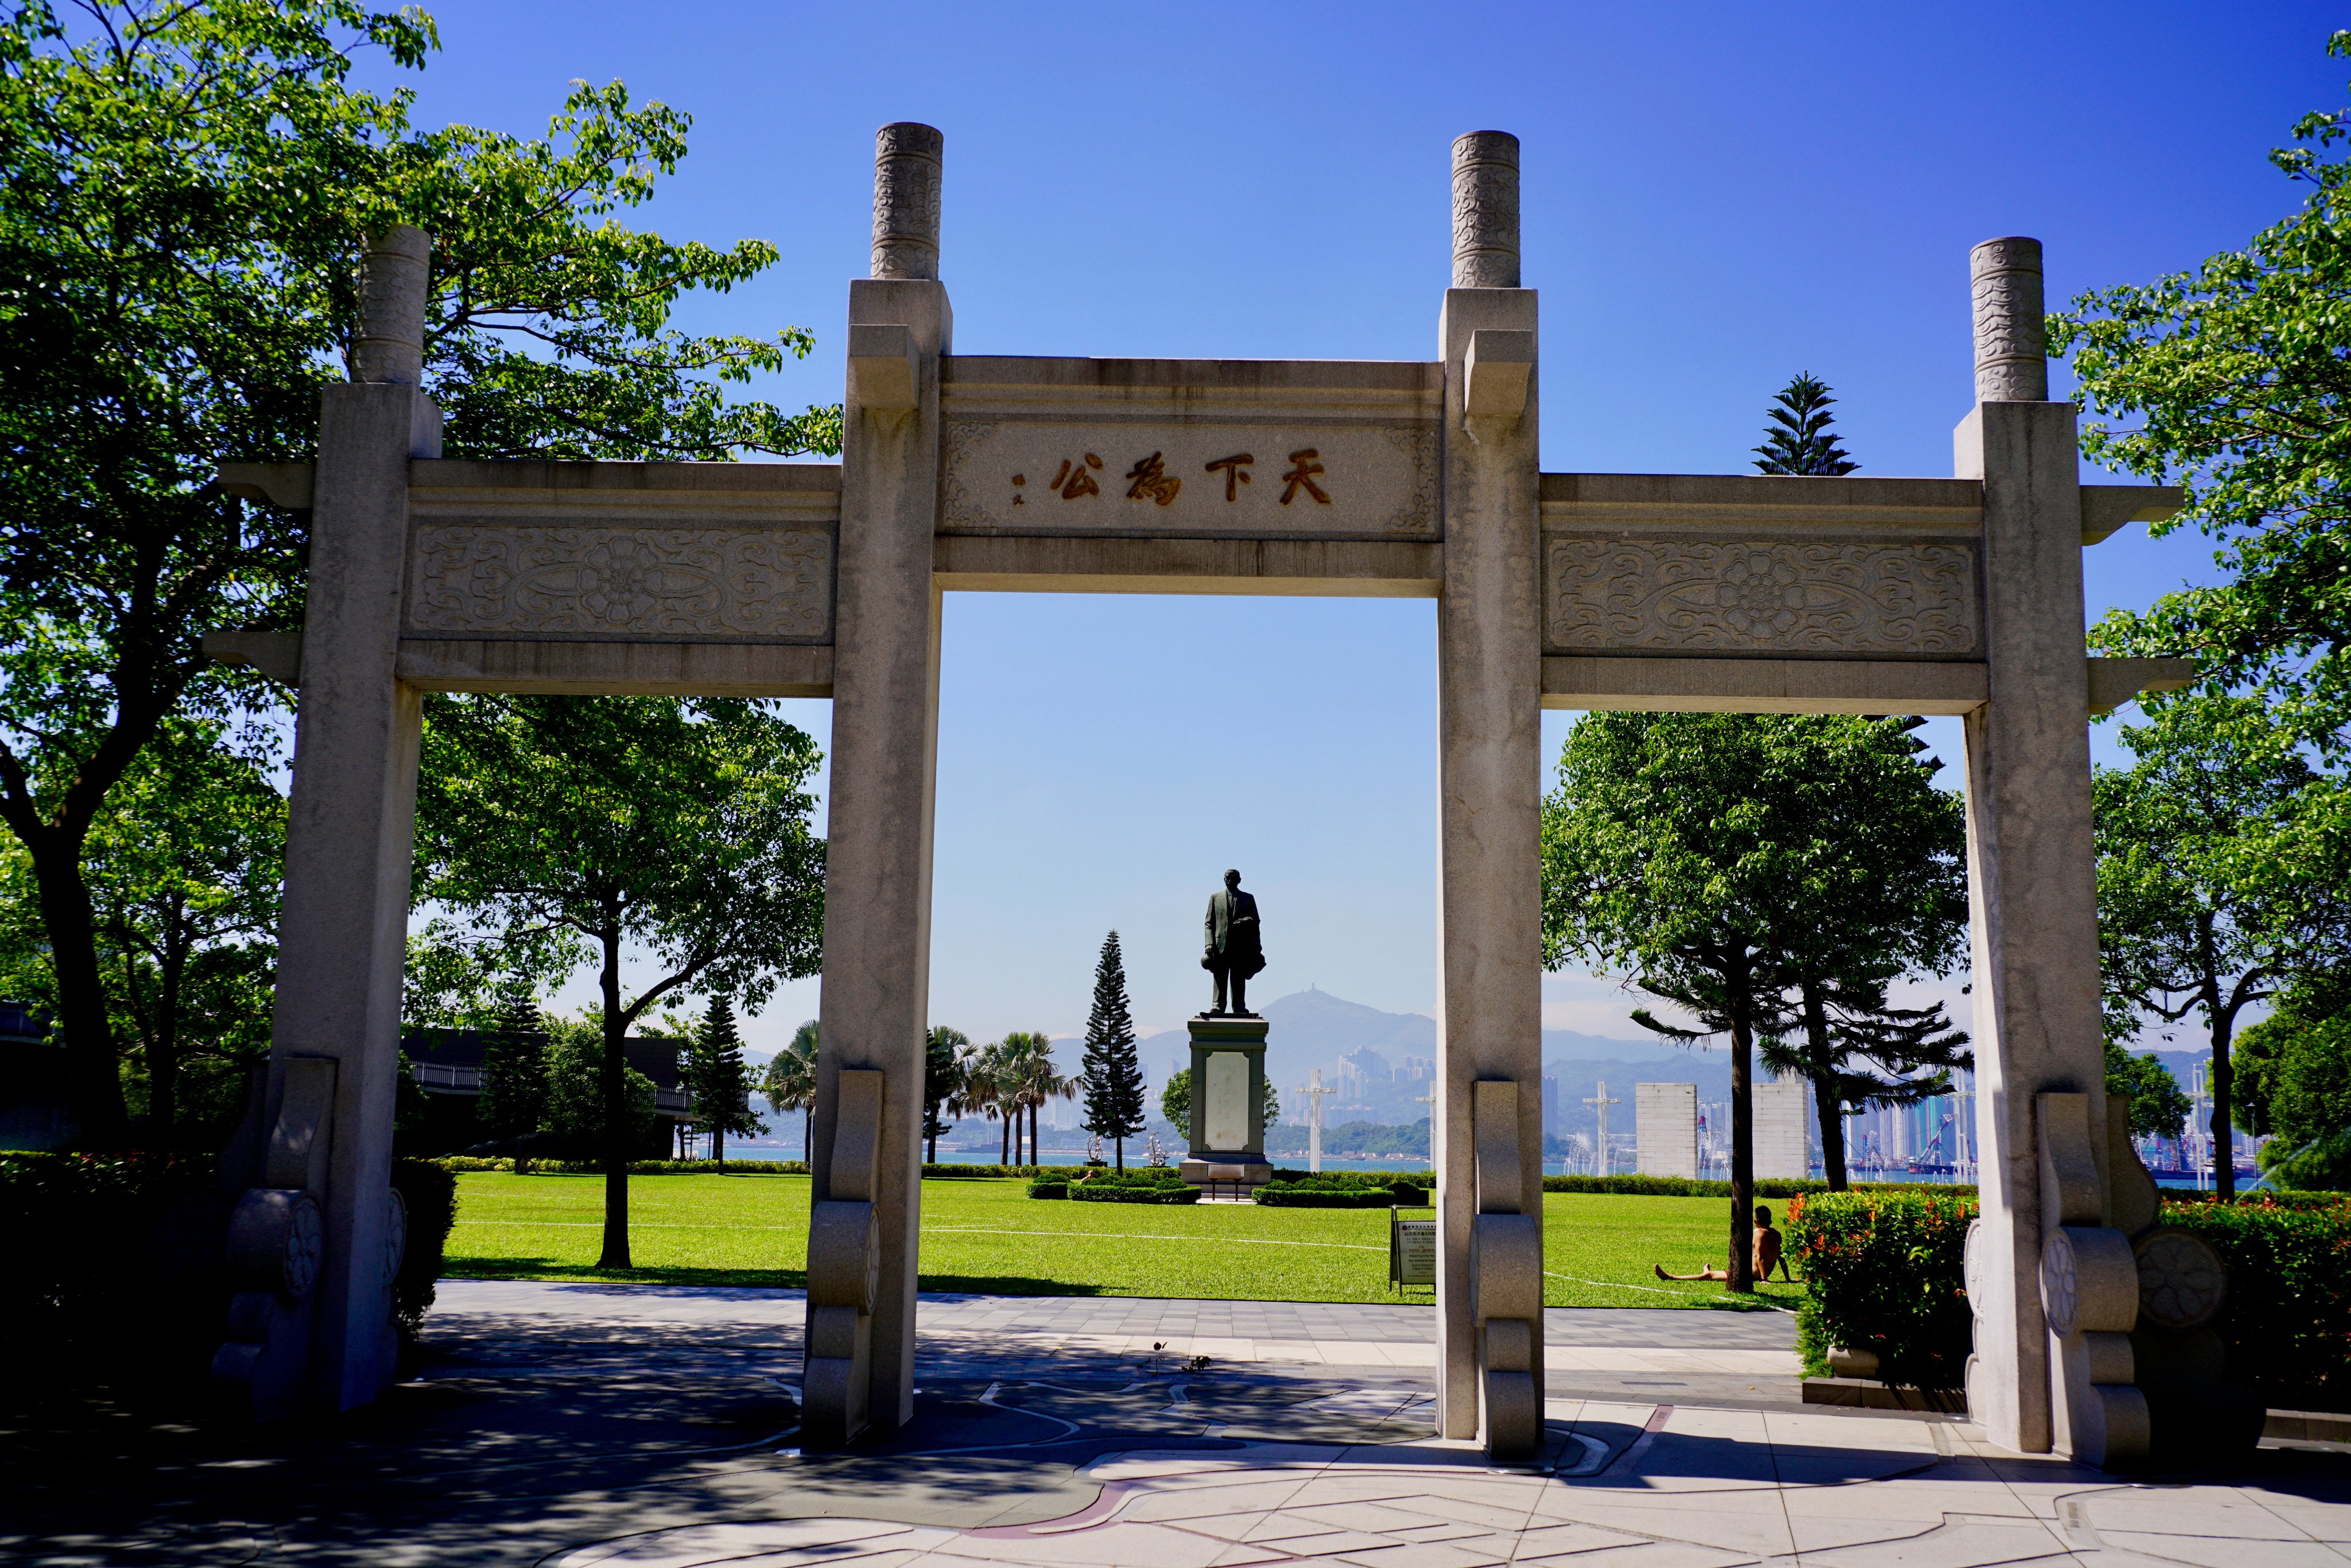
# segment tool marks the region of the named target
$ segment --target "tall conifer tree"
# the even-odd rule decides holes
[[[1826,411],[1836,401],[1828,395],[1831,388],[1807,372],[1796,376],[1774,399],[1775,406],[1766,411],[1771,421],[1764,444],[1753,449],[1759,456],[1755,467],[1764,475],[1841,476],[1853,473],[1859,465],[1841,448],[1839,436],[1829,428],[1834,417]]]
[[[1086,1032],[1082,1070],[1086,1105],[1085,1129],[1115,1142],[1117,1169],[1123,1170],[1123,1138],[1141,1133],[1144,1124],[1144,1080],[1136,1050],[1118,934],[1113,930],[1106,937],[1098,962],[1092,1006]]]
[[[531,988],[524,981],[511,981],[499,991],[496,1019],[489,1032],[482,1071],[483,1091],[476,1115],[494,1139],[517,1139],[514,1154],[517,1172],[525,1170],[528,1157],[521,1140],[540,1131],[546,1120],[549,1094],[549,1036]]]
[[[723,1168],[725,1138],[731,1134],[739,1136],[755,1135],[763,1126],[750,1105],[752,1083],[731,1006],[724,997],[713,997],[689,1049],[685,1072],[687,1086],[695,1097],[695,1123],[712,1136],[712,1158]]]

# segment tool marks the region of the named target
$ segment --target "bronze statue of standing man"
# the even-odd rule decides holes
[[[1211,895],[1206,917],[1203,967],[1211,971],[1214,978],[1213,1008],[1201,1016],[1256,1017],[1245,1008],[1246,981],[1264,968],[1258,907],[1252,895],[1239,889],[1240,873],[1229,869],[1224,875],[1224,889]],[[1231,1007],[1227,1007],[1228,979]]]

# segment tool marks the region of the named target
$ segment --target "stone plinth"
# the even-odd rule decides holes
[[[1640,1174],[1694,1177],[1698,1176],[1698,1153],[1696,1085],[1688,1082],[1640,1082],[1635,1085],[1636,1168]]]
[[[1752,1091],[1754,1112],[1753,1174],[1758,1177],[1802,1179],[1810,1174],[1806,1112],[1810,1097],[1810,1085],[1799,1080],[1756,1084]]]
[[[1268,1022],[1259,1018],[1215,1016],[1189,1019],[1191,1092],[1186,1156],[1179,1168],[1183,1180],[1196,1185],[1236,1182],[1251,1187],[1271,1180],[1271,1168],[1264,1154],[1262,1115],[1267,1083],[1264,1068]]]

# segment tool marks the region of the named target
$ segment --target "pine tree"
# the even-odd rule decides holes
[[[539,1131],[546,1121],[549,1096],[549,1036],[530,987],[517,980],[503,987],[498,996],[496,1019],[489,1031],[482,1071],[483,1091],[476,1115],[496,1140],[514,1138],[517,1172],[526,1169],[527,1158],[521,1140]]]
[[[1853,473],[1859,465],[1841,449],[1839,436],[1829,429],[1834,418],[1826,410],[1835,402],[1827,385],[1807,373],[1801,373],[1775,396],[1776,406],[1767,411],[1773,426],[1768,430],[1764,444],[1752,450],[1758,454],[1757,469],[1765,475],[1840,476]]]
[[[712,1135],[712,1157],[723,1170],[725,1137],[731,1134],[740,1136],[756,1135],[763,1126],[750,1106],[752,1084],[731,1007],[724,997],[714,997],[690,1045],[685,1070],[686,1086],[694,1096],[696,1125]]]
[[[1136,1050],[1118,934],[1113,930],[1106,936],[1098,963],[1092,1006],[1087,1028],[1081,1072],[1086,1099],[1085,1129],[1115,1141],[1117,1169],[1123,1170],[1123,1138],[1141,1132],[1144,1124],[1145,1093],[1144,1077]]]

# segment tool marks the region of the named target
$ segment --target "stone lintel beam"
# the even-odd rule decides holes
[[[2136,485],[2085,485],[2080,487],[2081,542],[2085,547],[2098,544],[2129,523],[2163,521],[2176,515],[2182,508],[2183,496],[2179,486]]]
[[[934,570],[940,588],[950,591],[1177,593],[1357,597],[1437,597],[1443,581],[1443,547],[1439,543],[1383,540],[1229,539],[1049,536],[941,536],[934,541]]]
[[[1987,668],[1981,663],[1787,659],[1576,656],[1546,656],[1542,661],[1542,706],[1552,709],[1962,716],[1987,701]]]
[[[693,695],[742,697],[829,697],[832,695],[833,653],[829,645],[464,640],[402,638],[398,648],[398,675],[403,684],[421,690],[441,692],[486,691],[544,695]]]
[[[2088,661],[2089,713],[2103,716],[2145,691],[2165,691],[2181,689],[2193,682],[2195,672],[2191,660],[2162,657],[2118,658],[2091,657]]]
[[[1609,525],[1635,525],[1646,529],[1676,528],[1773,530],[1843,526],[1896,532],[1974,533],[1981,525],[1982,485],[1975,479],[1855,476],[1831,477],[1742,475],[1546,474],[1541,476],[1542,524],[1547,530],[1597,531]]]
[[[532,459],[481,460],[453,459],[413,462],[409,482],[418,505],[472,505],[475,498],[454,492],[478,491],[513,492],[512,502],[534,507],[568,505],[568,497],[580,497],[580,502],[622,503],[635,496],[653,499],[690,495],[838,493],[841,482],[838,464],[688,462],[643,462]]]

